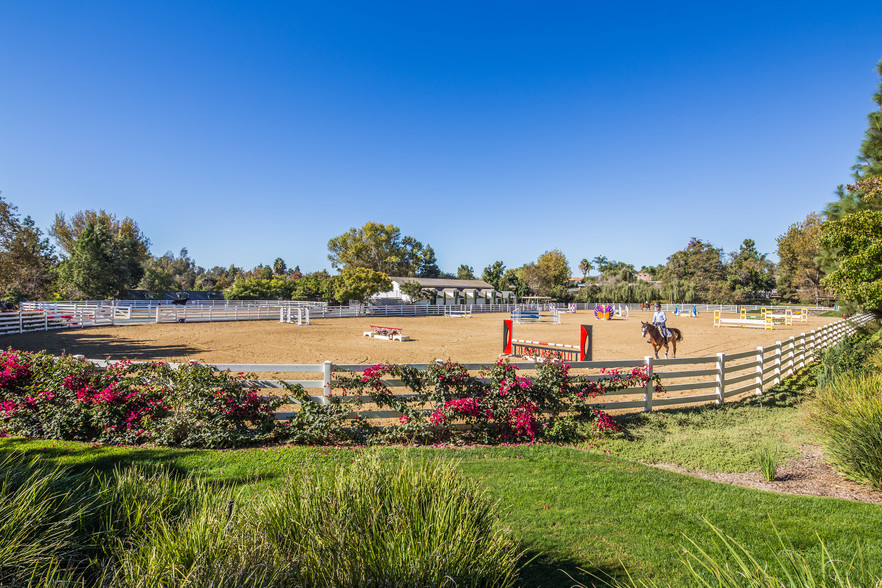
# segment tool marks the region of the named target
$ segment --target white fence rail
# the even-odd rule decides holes
[[[595,380],[609,378],[608,370],[630,370],[636,367],[645,367],[648,372],[659,376],[663,389],[662,395],[656,395],[651,379],[645,387],[621,390],[602,395],[592,406],[606,410],[623,411],[649,411],[661,407],[713,403],[722,404],[729,398],[746,394],[762,395],[764,389],[781,381],[815,360],[816,355],[875,319],[869,313],[838,321],[774,344],[748,351],[696,358],[656,359],[650,356],[635,360],[571,362],[571,373],[582,373]],[[337,364],[327,361],[321,364],[211,364],[218,369],[261,374],[318,374],[318,378],[291,380],[267,379],[254,380],[254,384],[263,389],[279,389],[289,385],[298,384],[311,391],[318,391],[313,400],[323,404],[342,401],[352,401],[352,398],[331,397],[337,381],[332,377],[335,371],[360,372],[371,366],[365,365]],[[350,414],[372,419],[398,418],[401,412],[367,408]],[[520,372],[535,370],[539,365],[534,362],[516,363]],[[487,370],[494,364],[462,364],[470,371]],[[404,386],[401,380],[383,380],[392,389]],[[276,418],[282,420],[292,417],[293,412],[277,412]],[[410,364],[417,369],[426,369],[429,364]],[[394,394],[399,398],[413,397],[412,393]],[[370,402],[370,397],[363,396],[361,401]],[[106,365],[105,361],[94,361],[98,365]],[[607,374],[598,373],[603,368]]]
[[[175,305],[170,301],[67,301],[23,302],[20,307],[24,311],[44,310],[68,314],[87,314],[111,309],[116,319],[133,323],[156,322],[157,308],[162,316],[175,316],[174,320],[197,321],[232,320],[266,320],[276,318],[281,308],[309,308],[312,318],[339,318],[369,316],[383,317],[390,316],[439,316],[468,313],[502,313],[522,309],[550,310],[548,303],[537,307],[525,304],[389,305],[366,305],[330,306],[324,302],[271,300],[208,300],[190,302],[185,305]],[[724,313],[752,312],[767,308],[777,311],[792,309],[801,311],[803,307],[747,305],[680,304],[662,304],[664,310],[671,312],[678,306],[684,311],[691,310],[694,305],[697,312],[710,314],[718,308]],[[576,311],[594,311],[597,303],[576,303]],[[640,310],[641,305],[634,303],[622,304],[616,303],[616,307],[633,311]],[[809,313],[818,314],[834,309],[822,307],[807,307]],[[242,309],[266,308],[266,312],[256,310],[251,312]],[[164,312],[170,308],[176,309],[176,313]]]

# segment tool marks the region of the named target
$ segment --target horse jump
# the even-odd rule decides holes
[[[723,318],[720,309],[715,309],[713,327],[733,326],[738,327],[754,327],[769,330],[773,329],[774,323],[771,313],[763,313],[762,318],[752,319],[748,319],[746,313],[746,309],[741,309],[739,319],[735,319]]]
[[[545,323],[560,324],[560,311],[554,311],[550,314],[544,314],[537,310],[516,310],[510,312],[510,320],[516,323]]]
[[[592,351],[592,327],[588,325],[580,325],[580,345],[574,345],[515,339],[513,337],[513,320],[504,320],[503,331],[503,354],[521,357],[535,361],[551,361],[555,362],[566,361],[578,362],[585,361],[591,361]]]
[[[297,307],[296,308],[288,307],[284,307],[280,309],[280,323],[291,323],[299,325],[310,325],[309,309]]]
[[[783,314],[779,313],[775,314],[773,309],[762,308],[763,313],[769,314],[774,319],[783,319],[784,325],[792,325],[795,319],[803,323],[808,322],[808,309],[804,307],[799,311],[795,312],[789,308],[783,310]]]
[[[362,334],[373,339],[381,339],[393,341],[396,340],[402,342],[410,340],[408,336],[402,334],[402,328],[370,325],[371,331],[367,331]]]
[[[687,310],[685,307],[681,310],[680,310],[679,304],[675,306],[674,315],[680,317],[684,317],[697,318],[698,312],[696,306],[693,304],[691,310]]]

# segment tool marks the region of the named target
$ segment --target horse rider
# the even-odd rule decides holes
[[[661,308],[661,304],[656,302],[655,309],[656,309],[652,319],[652,323],[657,326],[662,337],[665,341],[668,337],[668,332],[665,325],[666,321],[666,316],[665,312]]]

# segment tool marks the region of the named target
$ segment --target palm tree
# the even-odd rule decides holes
[[[594,266],[598,271],[602,273],[606,267],[609,261],[607,257],[602,255],[599,255],[592,259]]]
[[[580,263],[579,266],[580,271],[583,273],[583,282],[586,277],[588,272],[590,272],[593,268],[592,264],[588,260],[587,258],[583,258]]]

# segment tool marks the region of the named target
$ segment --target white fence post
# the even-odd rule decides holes
[[[757,347],[757,352],[756,361],[758,362],[758,366],[756,368],[757,375],[756,380],[756,387],[757,385],[756,394],[761,396],[763,392],[763,386],[764,372],[763,374],[764,366],[764,355],[765,349],[761,346]]]
[[[781,341],[777,341],[776,344],[777,347],[775,355],[775,385],[781,384],[782,379],[782,355],[783,345]]]
[[[331,383],[332,361],[325,361],[322,365],[322,377],[323,399],[322,404],[330,404],[329,398],[331,394]]]
[[[725,381],[724,377],[725,355],[724,353],[718,353],[717,356],[717,375],[716,373],[717,392],[718,398],[716,403],[721,406],[724,402]]]
[[[648,378],[644,386],[644,412],[652,412],[652,402],[654,386],[652,379],[653,371],[652,360],[652,356],[645,356],[646,371]]]

